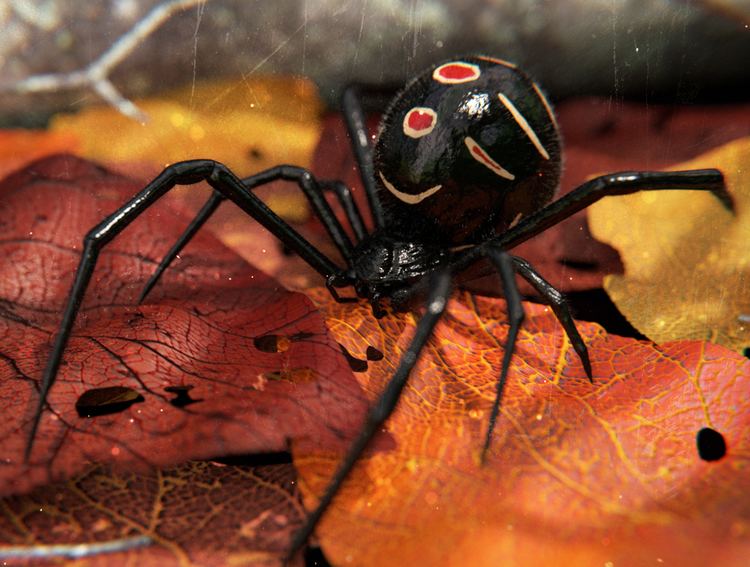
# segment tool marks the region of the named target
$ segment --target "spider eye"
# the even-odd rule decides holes
[[[427,107],[414,107],[405,114],[403,122],[403,133],[412,138],[419,138],[428,134],[434,129],[437,122],[437,115],[435,111]]]
[[[437,67],[433,72],[432,76],[435,81],[445,84],[456,84],[474,81],[479,78],[481,74],[479,66],[474,64],[458,61],[454,61],[443,64]]]

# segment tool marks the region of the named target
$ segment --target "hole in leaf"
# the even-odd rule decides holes
[[[366,350],[366,356],[369,361],[378,361],[384,359],[384,354],[380,351],[374,347],[368,346]]]
[[[97,388],[88,390],[81,395],[76,402],[76,408],[77,412],[80,417],[94,417],[112,414],[122,412],[134,404],[145,401],[143,396],[135,390],[126,387],[117,386],[113,387]]]
[[[273,465],[292,464],[292,458],[289,452],[282,451],[278,452],[245,454],[239,455],[230,455],[210,460],[214,464],[236,466],[250,466],[255,467]]]
[[[365,372],[368,368],[368,364],[367,360],[363,360],[358,358],[354,356],[347,350],[345,346],[339,343],[340,348],[346,359],[350,367],[353,372]]]
[[[189,392],[193,389],[194,385],[187,385],[183,386],[168,386],[164,388],[165,392],[174,394],[177,396],[168,402],[175,407],[180,408],[202,401],[202,399],[195,399],[191,398]]]
[[[697,447],[700,458],[706,461],[716,461],[724,457],[727,449],[725,440],[722,434],[711,428],[706,427],[698,431],[696,438]]]
[[[259,148],[255,147],[250,147],[247,152],[248,157],[254,160],[258,160],[263,159],[264,155],[262,151]]]
[[[745,347],[742,352],[743,356],[750,358],[750,347]]]
[[[134,326],[142,321],[145,317],[143,313],[139,311],[137,311],[132,314],[128,320],[128,324],[130,327],[134,327]]]

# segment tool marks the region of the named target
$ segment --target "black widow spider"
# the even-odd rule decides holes
[[[341,303],[358,299],[338,296],[336,288],[353,287],[358,297],[369,300],[376,317],[383,314],[381,303],[387,299],[395,309],[405,309],[426,295],[426,310],[396,371],[374,405],[319,502],[291,543],[288,559],[302,547],[378,428],[393,412],[412,369],[442,315],[449,298],[453,276],[481,259],[488,259],[500,277],[508,306],[509,330],[482,454],[489,448],[516,339],[525,315],[514,276],[524,277],[550,305],[562,325],[590,380],[593,376],[587,350],[562,295],[522,259],[510,255],[507,251],[605,196],[627,194],[645,190],[710,190],[730,210],[733,204],[720,172],[714,169],[668,172],[622,172],[594,178],[553,203],[561,172],[561,143],[553,111],[537,85],[512,63],[490,57],[472,56],[437,64],[412,80],[392,101],[384,117],[373,150],[355,88],[344,91],[343,111],[375,228],[369,233],[348,188],[339,181],[319,181],[306,169],[282,164],[241,180],[223,165],[212,160],[191,160],[170,165],[131,200],[91,230],[85,237],[82,256],[42,381],[39,401],[26,448],[28,460],[48,393],[53,384],[78,311],[101,249],[145,210],[176,185],[206,181],[215,191],[157,269],[140,296],[142,300],[162,273],[223,200],[230,199],[322,275],[332,296]],[[266,206],[252,190],[280,178],[298,183],[346,264],[342,269]],[[332,190],[341,204],[355,239],[354,244],[325,198],[325,190]]]

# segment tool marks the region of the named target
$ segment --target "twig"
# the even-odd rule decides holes
[[[154,542],[148,535],[93,543],[71,544],[41,545],[17,546],[0,546],[0,559],[23,559],[65,557],[76,559],[104,553],[109,553],[125,551],[149,545]]]
[[[112,70],[129,55],[144,39],[165,22],[175,13],[203,3],[208,0],[172,0],[156,6],[98,58],[83,69],[65,73],[55,73],[35,75],[15,82],[0,82],[0,92],[13,92],[21,94],[54,91],[76,88],[91,88],[103,99],[123,114],[141,122],[146,122],[148,118],[134,103],[122,95],[107,77]]]

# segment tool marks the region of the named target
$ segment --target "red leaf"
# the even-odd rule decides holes
[[[134,182],[77,158],[61,156],[45,159],[8,178],[0,187],[0,240],[2,244],[0,294],[0,397],[6,414],[0,430],[0,454],[5,459],[0,474],[0,494],[16,493],[81,471],[87,460],[112,463],[114,467],[143,468],[148,465],[168,466],[191,459],[238,453],[285,450],[290,438],[312,436],[339,444],[340,432],[355,423],[364,410],[364,400],[336,343],[330,339],[324,322],[306,297],[283,290],[275,281],[246,264],[207,233],[199,233],[142,306],[135,305],[138,293],[157,263],[188,222],[169,204],[157,204],[104,249],[56,381],[51,391],[29,464],[22,461],[26,437],[37,401],[37,387],[78,261],[83,234],[140,189]],[[88,390],[115,387],[125,388],[119,395],[142,395],[144,402],[127,404],[119,411],[91,418],[79,416],[75,405]],[[267,335],[286,337],[288,348],[273,352],[257,347],[256,341]],[[98,392],[98,403],[112,403],[111,393]]]

